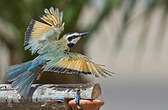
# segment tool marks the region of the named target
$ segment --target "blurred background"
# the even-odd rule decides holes
[[[39,16],[43,14],[43,10],[52,6],[58,8],[64,12],[65,29],[64,33],[78,31],[76,32],[88,31],[92,33],[89,36],[81,40],[74,48],[74,50],[82,53],[90,57],[99,64],[103,64],[111,68],[116,73],[113,78],[104,79],[100,79],[99,82],[102,88],[102,96],[99,98],[105,100],[105,105],[100,109],[105,110],[168,110],[168,67],[167,69],[168,61],[168,12],[168,0],[46,0],[13,0],[9,1],[5,0],[1,0],[0,3],[0,82],[3,83],[6,81],[6,75],[5,71],[8,65],[20,63],[34,58],[38,55],[31,55],[29,51],[24,51],[23,43],[24,39],[24,34],[31,18],[39,20]]]

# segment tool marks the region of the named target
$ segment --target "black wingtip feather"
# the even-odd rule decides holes
[[[28,43],[30,39],[33,28],[34,25],[36,21],[33,19],[32,19],[29,24],[29,25],[25,34],[25,40],[24,45],[28,45]]]
[[[52,67],[54,68],[50,68],[46,71],[54,72],[63,73],[72,74],[74,73],[79,74],[91,74],[91,72],[78,71],[76,70],[66,68],[56,67]],[[44,69],[44,71],[45,71],[45,70]]]

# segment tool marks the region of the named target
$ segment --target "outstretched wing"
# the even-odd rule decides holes
[[[87,57],[83,55],[76,53],[69,53],[68,55],[64,55],[64,57],[60,57],[52,58],[52,60],[48,62],[46,66],[45,66],[43,71],[48,71],[62,73],[73,74],[71,73],[78,74],[91,74],[97,77],[101,76],[105,77],[108,76],[112,76],[113,73],[110,71],[93,62]]]
[[[47,9],[44,10],[45,14],[40,17],[44,22],[44,23],[37,21],[32,19],[29,25],[25,34],[25,49],[30,49],[33,55],[39,49],[43,46],[44,43],[48,43],[52,40],[58,40],[61,32],[64,30],[64,23],[62,22],[63,14],[64,13],[60,12],[59,11],[56,7],[55,11],[53,7],[52,6],[49,10]]]

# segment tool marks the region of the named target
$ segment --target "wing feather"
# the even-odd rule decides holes
[[[52,21],[48,18],[46,14],[45,14],[41,16],[40,15],[40,19],[44,20],[43,21],[51,26],[53,25]]]
[[[82,70],[83,72],[82,68],[83,64],[82,66],[82,60],[79,60],[79,63],[77,71],[81,72]]]
[[[60,13],[58,9],[53,10],[55,9],[52,6],[49,10],[47,9],[44,10],[44,13],[46,13],[39,18],[45,22],[43,23],[32,19],[29,25],[25,34],[25,49],[30,49],[33,55],[36,52],[46,44],[49,43],[51,43],[52,40],[58,40],[61,33],[64,29],[64,23],[62,22],[63,14],[61,11]],[[40,52],[39,54],[41,54]]]
[[[50,67],[48,67],[49,65],[48,65],[44,68],[48,68],[43,70],[46,71],[50,71],[55,72],[53,71],[57,72],[70,74],[73,73],[80,74],[78,73],[83,74],[91,74],[95,76],[96,77],[100,77],[100,76],[104,77],[108,76],[112,76],[113,73],[109,71],[108,71],[100,66],[89,60],[90,59],[80,54],[79,54],[72,56],[71,55],[68,57],[66,56],[61,59],[57,62],[52,62],[52,64],[50,63]],[[55,71],[54,67],[55,68],[60,68]]]
[[[68,68],[75,68],[75,62],[72,60],[71,62],[67,62],[65,63],[69,63],[67,67]]]
[[[95,72],[91,64],[92,63],[87,62],[88,67],[90,72],[96,76],[94,77],[98,77],[100,76],[96,73]]]
[[[83,61],[83,71],[89,71],[88,68],[88,67],[85,61]]]

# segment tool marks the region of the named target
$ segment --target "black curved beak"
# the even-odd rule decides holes
[[[82,32],[84,33],[80,33],[80,37],[83,37],[89,34],[89,32]]]

